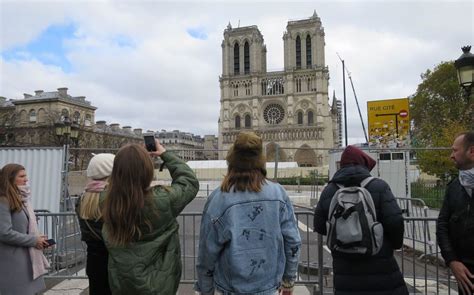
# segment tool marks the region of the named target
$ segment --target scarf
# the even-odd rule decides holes
[[[470,194],[472,197],[472,193],[474,188],[474,167],[468,170],[460,170],[459,173],[459,180],[461,184]]]
[[[107,181],[99,180],[91,180],[91,181],[87,183],[85,190],[87,192],[92,192],[99,193],[105,190],[105,186],[106,187],[108,183]]]
[[[36,220],[36,216],[33,209],[31,205],[31,192],[29,186],[18,186],[21,194],[23,204],[26,211],[28,215],[28,231],[29,235],[39,236]],[[43,254],[42,250],[37,249],[34,247],[29,247],[28,249],[31,260],[33,273],[33,280],[37,279],[37,278],[46,273],[48,273],[46,269],[50,266],[46,258]]]

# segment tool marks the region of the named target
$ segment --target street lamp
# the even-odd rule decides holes
[[[63,211],[67,211],[68,207],[67,201],[70,201],[68,190],[68,181],[69,159],[69,150],[70,140],[77,141],[79,128],[77,124],[72,122],[68,116],[63,116],[59,122],[55,123],[55,132],[61,143],[63,143],[63,153],[64,151],[62,178],[62,191]]]
[[[473,95],[472,91],[474,76],[474,55],[470,52],[471,46],[463,46],[462,49],[463,53],[455,62],[455,66],[457,70],[457,73],[460,86],[466,91],[466,96],[468,101]]]

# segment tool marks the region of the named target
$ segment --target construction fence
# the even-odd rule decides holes
[[[405,246],[395,252],[396,259],[411,293],[424,294],[457,294],[457,285],[450,272],[444,265],[437,246],[436,236],[432,230],[435,226],[436,218],[424,217],[405,217]],[[57,245],[48,249],[45,253],[51,265],[46,278],[51,279],[85,279],[86,245],[80,241],[80,233],[77,218],[73,212],[54,213],[44,212],[37,212],[39,223],[45,233],[57,241]],[[330,251],[325,245],[325,237],[312,231],[313,211],[297,206],[295,214],[302,239],[302,245],[296,284],[306,286],[312,294],[333,294],[333,282],[332,261]],[[181,256],[183,269],[181,279],[181,284],[193,284],[196,280],[196,267],[199,239],[199,231],[202,213],[198,212],[187,212],[181,214],[177,219],[180,225],[179,232],[181,244]],[[404,215],[418,215],[410,210],[418,210],[416,206],[407,205]],[[398,200],[402,203],[407,200]]]

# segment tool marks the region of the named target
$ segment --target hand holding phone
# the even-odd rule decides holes
[[[48,243],[48,247],[50,247],[56,244],[55,240],[53,239],[49,239],[45,241]]]
[[[148,150],[146,151],[153,152],[157,150],[157,149],[155,141],[155,138],[153,134],[146,134],[145,136],[144,134],[145,148]]]

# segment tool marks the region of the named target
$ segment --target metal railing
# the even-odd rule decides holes
[[[433,229],[437,218],[417,216],[415,217],[405,217],[405,223],[406,229],[411,229],[405,231],[405,245],[402,249],[395,251],[395,256],[410,291],[425,294],[456,294],[457,286],[451,275],[449,269],[445,267],[439,253]],[[57,245],[46,250],[45,254],[52,265],[46,278],[67,279],[83,279],[87,278],[84,272],[86,260],[86,246],[80,240],[80,232],[77,218],[74,212],[55,213],[43,212],[37,212],[40,228],[48,237],[56,239]],[[298,208],[295,213],[302,240],[302,245],[296,284],[305,286],[311,290],[313,294],[332,294],[333,290],[332,262],[330,253],[325,245],[324,237],[312,231],[313,211]],[[182,270],[181,284],[193,284],[197,278],[195,266],[196,266],[199,240],[199,232],[202,214],[201,212],[184,212],[177,219],[180,225],[179,233],[182,257]]]
[[[67,279],[78,278],[84,279],[88,277],[80,272],[85,267],[86,257],[86,246],[81,240],[79,224],[75,212],[65,212],[53,213],[36,211],[36,216],[38,220],[39,230],[50,239],[54,239],[57,245],[45,249],[44,253],[50,264],[50,268],[45,276],[47,278]]]

